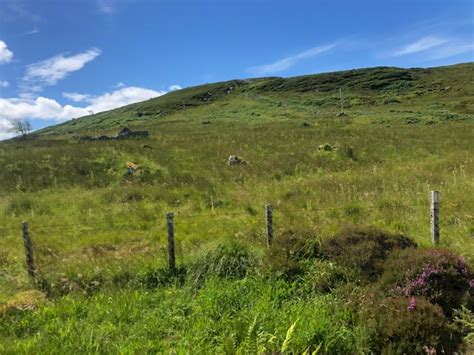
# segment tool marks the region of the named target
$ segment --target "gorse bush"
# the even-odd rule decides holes
[[[257,266],[258,260],[258,255],[246,245],[236,241],[232,240],[222,242],[205,250],[194,260],[189,264],[188,274],[190,278],[196,282],[199,282],[211,276],[227,278],[242,278],[253,272]]]
[[[367,302],[361,310],[359,322],[367,325],[371,330],[371,350],[377,354],[410,354],[443,353],[452,354],[462,346],[462,335],[456,328],[449,324],[440,307],[431,303],[425,297],[406,297],[398,296]]]
[[[416,247],[416,243],[409,238],[402,235],[394,235],[375,228],[367,227],[347,227],[334,237],[326,239],[322,244],[321,249],[322,254],[328,258],[333,260],[346,267],[359,271],[360,275],[364,280],[373,281],[383,272],[384,262],[392,250],[399,249],[412,248]]]
[[[392,254],[386,263],[385,271],[380,280],[381,287],[384,291],[395,295],[412,296],[423,296],[441,307],[446,314],[450,316],[455,308],[459,308],[463,302],[474,296],[474,277],[463,259],[449,251],[436,249],[413,250],[408,249]]]

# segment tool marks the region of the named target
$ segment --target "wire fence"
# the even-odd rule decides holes
[[[133,226],[133,223],[118,223],[114,221],[90,221],[92,220],[71,223],[67,222],[55,223],[34,223],[35,231],[47,232],[48,231],[65,231],[74,229],[88,231],[100,230],[107,231],[119,230],[126,231],[140,231],[144,232],[157,225],[165,225],[164,214],[163,217],[158,217],[154,220],[140,222],[149,224],[150,225]],[[367,206],[356,205],[334,206],[314,208],[290,208],[279,205],[273,206],[273,213],[278,215],[293,214],[299,214],[306,215],[311,213],[331,211],[344,211],[350,214],[356,212],[379,210],[386,210],[418,212],[428,214],[428,203],[421,203],[414,204],[387,204]],[[238,211],[230,211],[217,207],[210,211],[209,210],[193,212],[176,210],[173,215],[178,219],[188,220],[195,219],[227,219],[237,217],[241,217],[261,220],[263,215],[253,208],[248,210]],[[451,209],[443,211],[443,219],[439,222],[443,224],[454,219],[461,223],[474,222],[474,215],[465,214],[461,215]],[[19,219],[15,224],[0,227],[0,234],[18,233],[21,231]]]
[[[266,240],[267,247],[271,248],[274,240],[279,235],[274,235],[274,221],[293,219],[295,213],[307,218],[312,213],[338,211],[342,211],[344,216],[363,213],[363,211],[382,211],[389,210],[397,212],[409,213],[413,215],[425,214],[430,217],[430,229],[432,242],[437,245],[440,240],[440,228],[463,224],[468,225],[474,221],[474,216],[469,214],[461,215],[447,204],[447,211],[443,211],[442,219],[439,218],[439,193],[433,190],[430,194],[430,203],[419,201],[413,204],[393,203],[388,202],[375,205],[359,205],[355,202],[347,203],[342,206],[331,206],[302,208],[288,207],[278,203],[275,207],[270,204],[265,205],[265,214],[249,206],[245,210],[235,211],[228,211],[221,207],[210,206],[210,210],[199,211],[179,210],[167,213],[165,217],[140,222],[135,225],[129,221],[119,223],[110,220],[100,221],[86,221],[70,223],[66,222],[56,223],[32,224],[32,238],[30,234],[30,224],[24,220],[21,224],[0,227],[0,235],[4,234],[21,233],[24,241],[25,253],[29,275],[34,279],[37,274],[35,262],[33,245],[34,235],[48,235],[63,233],[64,235],[87,234],[114,231],[149,234],[156,234],[166,230],[168,243],[169,269],[173,271],[175,267],[175,221],[191,221],[190,228],[197,226],[193,220],[200,219],[204,224],[216,220],[225,220],[239,218],[251,219],[261,224]],[[462,203],[458,201],[455,207],[459,208]],[[474,224],[471,229],[474,230]]]

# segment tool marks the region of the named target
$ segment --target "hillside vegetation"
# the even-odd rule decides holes
[[[473,338],[474,188],[474,62],[446,67],[425,69],[373,68],[289,78],[265,78],[229,81],[184,89],[150,100],[45,128],[25,138],[0,143],[0,352],[43,352],[47,348],[53,353],[125,352],[284,353],[422,353],[431,349],[451,353],[468,349]],[[29,221],[39,274],[36,286],[29,278],[25,268],[21,221]],[[429,191],[440,190],[441,245],[433,250],[429,234]],[[175,211],[177,270],[171,274],[167,268],[166,212]],[[115,135],[124,126],[150,131],[150,138],[83,142],[81,136]],[[274,245],[266,247],[264,205],[271,202],[274,212]],[[227,158],[233,154],[246,160],[246,165],[227,166]],[[339,87],[344,93],[344,116],[340,114]],[[128,161],[139,165],[132,175],[127,170]]]

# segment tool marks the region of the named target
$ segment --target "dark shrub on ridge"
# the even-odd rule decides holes
[[[323,241],[321,248],[322,254],[327,257],[346,267],[358,270],[362,278],[373,282],[383,271],[383,266],[384,262],[390,253],[395,249],[416,248],[416,243],[409,238],[402,235],[393,234],[371,227],[357,227],[347,227],[338,234]]]
[[[381,289],[390,294],[408,296],[424,296],[432,302],[439,305],[444,311],[446,315],[450,316],[455,308],[459,308],[464,301],[471,305],[474,293],[474,276],[463,259],[449,251],[438,249],[424,249],[422,250],[406,250],[393,253],[386,262],[385,271],[380,280]]]

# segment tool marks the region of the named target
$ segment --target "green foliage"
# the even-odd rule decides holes
[[[357,274],[350,270],[332,261],[318,260],[312,260],[305,268],[305,273],[303,277],[303,287],[308,289],[310,293],[330,293],[340,286],[355,281]]]
[[[409,238],[402,235],[388,233],[377,228],[361,227],[348,227],[333,237],[325,239],[322,245],[322,253],[342,265],[358,271],[363,279],[373,281],[383,272],[384,262],[390,253],[394,250],[399,249],[412,248],[416,247],[416,243]]]
[[[467,345],[473,347],[474,345],[474,312],[463,305],[461,308],[454,311],[454,323],[457,325],[464,336],[464,339]]]
[[[199,282],[211,276],[216,276],[226,278],[242,278],[254,272],[258,262],[258,255],[246,245],[242,243],[232,240],[213,245],[209,249],[204,249],[196,259],[192,261],[189,267],[189,275],[194,282]]]
[[[304,231],[298,231],[289,230],[280,232],[277,238],[275,238],[271,246],[266,252],[263,264],[265,269],[282,274],[287,278],[291,279],[304,271],[304,266],[301,262],[309,259],[313,259],[319,256],[320,239],[310,232]]]
[[[432,352],[454,354],[462,345],[462,335],[446,319],[440,307],[432,304],[426,299],[422,297],[392,297],[370,302],[361,311],[360,321],[368,326],[371,330],[371,348],[374,353],[383,354],[419,354]]]
[[[463,259],[448,250],[430,249],[416,250],[408,249],[393,254],[387,261],[385,267],[385,271],[380,280],[381,289],[392,293],[407,296],[424,296],[432,302],[439,305],[448,316],[452,315],[454,309],[459,308],[464,300],[474,297],[474,276]]]

